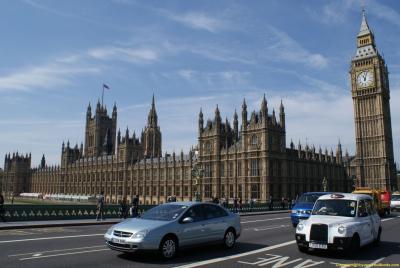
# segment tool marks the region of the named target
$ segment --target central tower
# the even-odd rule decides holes
[[[376,47],[374,36],[367,22],[364,9],[363,11],[360,31],[357,36],[357,48],[356,55],[352,58],[350,73],[355,123],[356,149],[356,170],[357,186],[366,186],[379,189],[385,189],[390,190],[397,187],[396,178],[396,170],[394,162],[390,108],[390,95],[388,75],[388,71],[385,61],[378,51]]]

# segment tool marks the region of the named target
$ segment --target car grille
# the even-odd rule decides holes
[[[310,241],[315,241],[326,242],[327,244],[328,238],[328,226],[325,224],[312,224],[310,234]]]
[[[130,232],[126,232],[115,230],[114,230],[113,234],[115,235],[113,236],[122,237],[130,237],[134,234]]]
[[[117,247],[120,248],[124,248],[129,249],[132,247],[128,244],[124,244],[116,243],[110,241],[106,242],[111,246]]]

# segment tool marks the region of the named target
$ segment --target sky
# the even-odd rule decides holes
[[[118,108],[118,126],[123,134],[126,128],[139,134],[145,126],[153,92],[163,138],[163,152],[188,152],[189,148],[197,143],[197,123],[200,106],[206,119],[213,117],[217,103],[222,117],[232,121],[235,108],[240,115],[242,101],[245,97],[249,112],[260,109],[262,95],[266,94],[269,110],[278,109],[281,99],[285,107],[287,145],[292,138],[297,147],[298,142],[334,150],[340,138],[343,148],[353,155],[355,150],[354,123],[349,77],[350,62],[356,51],[356,38],[361,22],[361,0],[237,1],[177,1],[91,0],[77,1],[18,0],[1,2],[0,7],[0,115],[0,156],[9,152],[32,153],[32,166],[38,165],[43,153],[49,165],[60,164],[62,142],[69,140],[72,145],[84,141],[85,113],[89,102],[94,106],[101,96],[103,82],[111,88],[105,92],[104,101],[110,111],[115,101]],[[390,73],[391,107],[395,160],[400,161],[400,15],[400,1],[365,0],[367,21],[374,32],[378,49],[384,56]]]

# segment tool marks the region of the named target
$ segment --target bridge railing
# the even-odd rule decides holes
[[[12,205],[8,204],[4,206],[5,211],[4,216],[7,221],[32,221],[55,220],[84,219],[92,219],[96,218],[97,212],[97,206],[95,205],[70,204],[66,205],[62,204],[46,205],[34,205],[16,204]],[[244,204],[240,207],[238,207],[237,212],[259,212],[271,210],[279,210],[284,209],[279,205],[274,205],[272,209],[270,209],[269,204],[263,203],[256,203],[252,205],[248,204]],[[120,206],[116,204],[106,204],[104,208],[104,218],[120,218]],[[140,214],[156,205],[139,205],[139,214]],[[236,212],[233,204],[229,204],[225,207],[230,210]],[[289,209],[286,206],[285,209]]]

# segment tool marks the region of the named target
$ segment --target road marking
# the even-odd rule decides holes
[[[19,256],[27,255],[40,254],[52,252],[67,251],[82,249],[94,248],[103,247],[105,246],[103,245],[100,245],[96,246],[89,246],[85,247],[71,248],[65,249],[53,250],[37,252],[24,253],[18,254],[8,255],[8,257],[12,257]]]
[[[249,223],[259,222],[270,221],[283,219],[287,219],[291,217],[280,217],[282,218],[277,218],[267,219],[259,220],[247,221],[241,222],[242,224]]]
[[[229,256],[225,257],[222,257],[208,260],[189,264],[175,267],[176,268],[190,268],[202,266],[215,263],[246,256],[259,253],[269,251],[278,248],[284,247],[293,244],[297,243],[295,242],[297,241],[293,240],[291,241],[290,241],[275,245],[247,252]]]
[[[248,228],[243,229],[243,230],[247,230],[262,231],[273,229],[286,228],[290,226],[288,225],[274,225],[272,226],[263,226]]]
[[[365,266],[363,266],[367,268],[372,267],[376,264],[382,261],[384,258],[379,258],[381,259],[378,259],[371,263]]]
[[[70,236],[54,237],[36,238],[27,239],[13,240],[4,241],[0,241],[0,244],[10,243],[17,242],[33,241],[44,240],[60,239],[73,238],[85,237],[98,236],[102,236],[105,234],[103,233],[99,234],[95,234],[81,235]]]
[[[106,248],[106,249],[91,250],[78,252],[74,252],[68,253],[58,254],[42,256],[38,256],[23,258],[19,259],[20,261],[34,259],[45,258],[61,256],[70,255],[80,254],[87,253],[103,251],[109,250],[108,251],[110,250]]]

